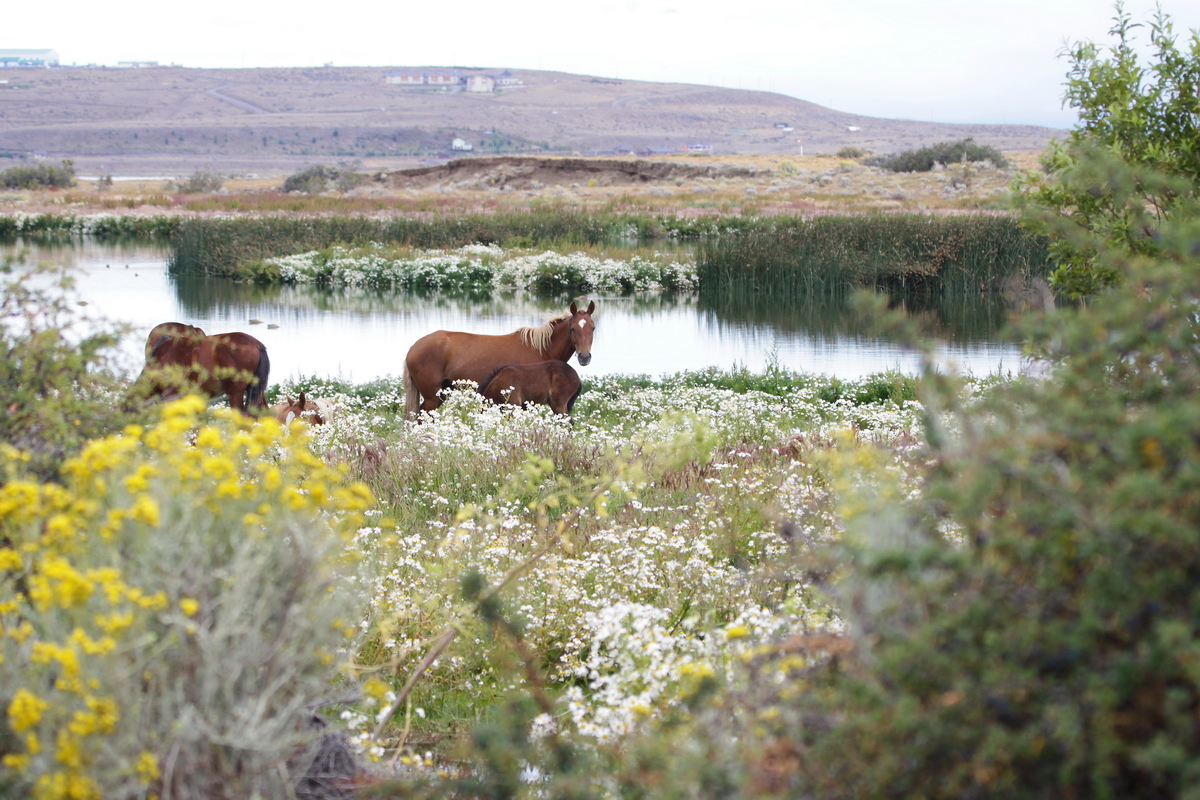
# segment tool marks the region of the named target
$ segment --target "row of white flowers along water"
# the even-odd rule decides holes
[[[414,703],[432,724],[473,709],[469,717],[521,683],[519,676],[495,669],[484,633],[470,625],[456,589],[461,576],[477,569],[494,586],[547,542],[528,497],[505,495],[505,481],[522,472],[530,451],[556,466],[534,482],[533,494],[544,493],[576,465],[573,482],[595,481],[594,465],[608,458],[677,459],[680,447],[692,448],[675,472],[612,486],[607,509],[584,512],[578,531],[508,583],[505,604],[523,619],[526,643],[548,660],[549,680],[564,688],[554,715],[542,715],[534,728],[597,742],[615,742],[686,699],[704,676],[721,675],[735,682],[740,660],[759,646],[800,631],[841,628],[838,618],[792,577],[789,565],[810,545],[841,535],[841,507],[854,487],[840,488],[822,454],[861,465],[863,452],[872,452],[872,474],[849,471],[868,493],[876,480],[898,487],[902,495],[919,494],[920,405],[823,400],[819,380],[783,396],[702,387],[625,389],[599,382],[580,397],[571,426],[542,408],[504,410],[487,405],[473,392],[454,392],[432,419],[419,425],[396,420],[399,391],[378,393],[370,400],[332,393],[347,413],[316,431],[317,449],[336,459],[374,447],[373,463],[399,491],[375,488],[396,528],[364,528],[358,536],[373,571],[361,579],[371,609],[361,629],[372,650],[399,675],[408,675],[446,624],[470,631],[435,663]],[[357,739],[366,745],[376,707],[345,715]],[[795,527],[789,538],[781,535],[778,523],[786,518]],[[330,394],[330,387],[309,384],[309,392]],[[697,476],[680,487],[681,474]]]
[[[351,248],[339,247],[265,260],[267,268],[276,268],[283,282],[446,291],[513,288],[548,293],[572,291],[602,291],[620,293],[693,290],[698,286],[695,264],[635,256],[628,260],[596,258],[580,252],[566,254],[550,251],[506,250],[497,245],[471,245],[449,250],[420,250],[400,251],[377,244]]]

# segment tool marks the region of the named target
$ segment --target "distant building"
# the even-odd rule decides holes
[[[426,82],[424,73],[412,71],[393,71],[385,74],[385,82],[390,84],[411,85],[422,85]]]
[[[847,129],[848,132],[857,132],[861,130],[862,129],[858,126],[848,126]]]
[[[496,81],[493,77],[485,75],[472,75],[467,78],[466,83],[467,91],[472,92],[485,93],[494,91],[496,85]]]
[[[159,66],[158,61],[120,61],[116,64],[118,68],[155,68]]]
[[[0,49],[0,67],[44,67],[59,66],[59,54],[53,49],[11,49]]]
[[[686,152],[711,152],[712,148],[711,144],[699,143],[684,144],[682,149]]]
[[[515,76],[507,69],[498,75],[493,76],[496,85],[501,87],[506,86],[522,85],[523,81]]]
[[[443,86],[458,85],[464,83],[465,79],[459,72],[451,70],[449,71],[442,71],[425,73],[425,83],[429,85],[439,85]]]
[[[452,150],[459,151],[469,151],[473,150],[473,145],[460,137],[457,137],[452,140],[451,146]]]

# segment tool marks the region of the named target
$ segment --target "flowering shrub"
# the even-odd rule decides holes
[[[202,400],[192,396],[164,406],[159,423],[93,442],[62,466],[63,484],[41,484],[22,478],[23,453],[5,447],[6,481],[0,489],[0,732],[0,787],[40,798],[138,797],[150,792],[181,798],[283,796],[292,778],[309,779],[316,725],[312,712],[329,690],[356,613],[353,593],[347,591],[349,540],[372,496],[312,455],[299,428],[290,436],[273,420],[258,422],[229,411],[208,417]]]
[[[694,265],[652,260],[637,256],[628,261],[594,258],[581,253],[565,254],[548,251],[537,254],[503,249],[496,245],[470,245],[451,250],[396,252],[377,244],[354,248],[337,247],[265,260],[263,270],[277,274],[285,282],[432,290],[470,290],[508,288],[525,289],[545,294],[598,290],[624,293],[665,290],[694,290],[697,285]]]

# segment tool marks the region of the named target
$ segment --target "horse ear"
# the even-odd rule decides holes
[[[594,301],[590,301],[586,313],[590,315],[594,312],[595,306]]]
[[[286,400],[289,406],[295,404],[295,402],[291,396],[287,395],[285,395]]]
[[[299,394],[299,398],[298,403],[301,408],[304,408],[306,403],[305,394],[302,390]]]
[[[573,315],[578,313],[578,309],[575,301],[572,301],[569,308],[570,313]]]

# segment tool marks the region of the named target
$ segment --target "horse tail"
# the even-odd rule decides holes
[[[414,419],[420,406],[420,394],[414,379],[413,379],[406,361],[403,371],[402,378],[403,387],[405,398],[405,419]]]
[[[266,406],[265,395],[270,369],[270,363],[265,346],[260,344],[258,365],[255,370],[256,381],[247,389],[246,407]]]

